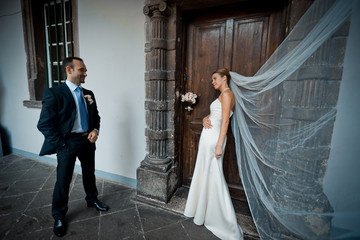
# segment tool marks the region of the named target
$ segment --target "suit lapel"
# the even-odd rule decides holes
[[[69,88],[65,83],[64,83],[59,86],[61,90],[61,93],[63,97],[65,106],[63,106],[69,110],[66,111],[71,111],[71,117],[72,115],[71,124],[73,124],[74,123],[76,115],[76,106],[75,101],[70,89]]]
[[[89,103],[89,102],[86,98],[85,100],[87,107],[87,111],[89,123],[89,128],[92,128],[93,124],[93,107],[94,105]],[[88,90],[84,88],[83,87],[83,92],[84,96],[87,95],[91,95],[89,96],[93,97],[91,93],[92,92]]]
[[[74,98],[71,92],[71,91],[68,86],[65,83],[60,85],[61,92],[63,95],[65,100],[66,98],[69,105],[70,104],[72,108],[75,108],[76,110],[76,104],[75,106]]]
[[[92,106],[91,105],[87,99],[85,99],[86,104],[88,112],[89,117],[90,115],[90,110]],[[87,95],[88,95],[92,97],[90,93],[90,91],[86,90],[88,89],[83,88],[83,92],[84,96]]]

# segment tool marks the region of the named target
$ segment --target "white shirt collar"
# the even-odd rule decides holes
[[[65,82],[71,91],[74,92],[75,90],[78,86],[75,84],[67,80]],[[80,88],[82,87],[80,86],[79,86]]]

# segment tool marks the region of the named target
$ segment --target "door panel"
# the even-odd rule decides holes
[[[209,99],[216,99],[216,91],[208,91],[211,86],[211,81],[208,72],[220,65],[223,60],[224,52],[224,48],[225,22],[215,22],[217,23],[205,24],[194,24],[189,26],[188,31],[188,42],[190,43],[186,53],[187,57],[187,64],[185,70],[187,74],[186,89],[195,93],[198,94],[198,102],[196,105],[196,111],[188,112],[184,112],[184,120],[185,128],[183,140],[183,155],[187,161],[183,163],[187,166],[183,168],[183,183],[188,186],[190,185],[191,177],[194,169],[198,143],[202,128],[202,121],[203,117],[209,114]],[[198,66],[201,61],[202,68]],[[212,52],[208,50],[212,48]]]
[[[183,123],[182,166],[183,186],[190,186],[195,164],[199,140],[202,129],[202,120],[210,111],[209,107],[211,103],[220,94],[212,88],[211,75],[217,68],[225,67],[240,74],[250,76],[256,72],[276,48],[282,38],[282,8],[278,7],[272,10],[267,10],[231,9],[212,12],[208,11],[204,14],[196,13],[187,17],[186,22],[186,37],[185,61],[183,70],[187,77],[183,82],[185,92],[192,91],[200,97],[192,112],[182,111]],[[240,199],[246,199],[242,186],[238,171],[233,135],[229,127],[226,150],[224,156],[224,173],[232,197]]]
[[[254,75],[261,66],[264,61],[266,53],[266,47],[268,23],[268,17],[262,17],[264,18],[248,19],[238,19],[234,21],[234,42],[232,54],[233,57],[232,62],[232,71],[238,72],[241,71],[241,75],[250,76]]]

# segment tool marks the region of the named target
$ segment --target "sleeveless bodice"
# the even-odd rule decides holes
[[[222,120],[222,109],[220,100],[217,98],[216,100],[211,103],[210,108],[210,118],[209,116],[212,125],[214,126],[212,127],[220,127]],[[230,112],[230,117],[231,117],[233,113],[231,109]]]

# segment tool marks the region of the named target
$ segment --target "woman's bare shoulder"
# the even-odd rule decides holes
[[[231,100],[234,99],[234,94],[230,89],[225,91],[221,94],[220,98],[221,96],[221,99]]]

